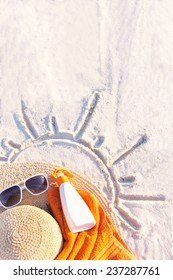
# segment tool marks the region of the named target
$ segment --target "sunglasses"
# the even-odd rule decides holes
[[[41,174],[37,174],[31,177],[30,177],[23,181],[22,185],[21,187],[21,183],[15,184],[11,186],[7,187],[7,188],[0,192],[0,206],[1,206],[7,209],[15,206],[19,204],[22,200],[22,191],[23,189],[27,189],[27,191],[33,195],[39,195],[47,191],[48,187],[49,187],[47,178],[45,175]]]

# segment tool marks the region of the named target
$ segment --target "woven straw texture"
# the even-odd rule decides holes
[[[54,183],[53,182],[50,176],[53,170],[58,167],[58,165],[42,162],[33,162],[31,163],[12,163],[8,164],[0,165],[0,190],[6,187],[16,183],[22,181],[27,178],[38,173],[42,173],[48,176],[48,179],[50,186]],[[114,225],[118,226],[117,220],[115,214],[110,207],[109,203],[95,185],[79,174],[72,170],[70,170],[74,175],[74,177],[70,179],[71,182],[75,188],[87,190],[96,195],[96,196],[103,208],[106,213],[112,221]],[[34,196],[24,190],[23,193],[23,199],[20,205],[31,205],[36,206],[47,211],[48,211],[46,204],[48,203],[47,192],[37,196]],[[0,208],[0,214],[4,211],[3,207]]]
[[[58,224],[52,216],[43,210],[33,206],[26,205],[22,205],[7,210],[0,215],[0,259],[3,260],[53,260],[58,254],[61,250],[63,245],[63,241],[62,234],[60,228]]]

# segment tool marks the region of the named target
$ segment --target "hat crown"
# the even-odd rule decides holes
[[[63,243],[63,239],[61,231],[59,226],[55,219],[49,214],[43,210],[34,206],[24,205],[11,208],[7,210],[0,215],[0,259],[27,260],[52,260],[58,255],[62,248]]]

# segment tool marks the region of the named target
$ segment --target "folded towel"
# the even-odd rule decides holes
[[[109,218],[105,213],[96,196],[89,192],[84,190],[77,190],[84,200],[90,209],[94,216],[96,221],[96,225],[92,229],[78,233],[74,233],[70,232],[68,227],[62,210],[59,192],[59,187],[53,187],[48,190],[48,200],[54,217],[60,225],[61,229],[64,239],[64,246],[61,252],[56,258],[58,260],[123,260],[135,260],[136,258],[126,245],[115,227]]]

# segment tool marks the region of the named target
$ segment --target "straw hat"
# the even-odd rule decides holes
[[[3,260],[53,260],[58,254],[61,250],[63,245],[63,239],[61,231],[59,226],[55,219],[49,214],[43,210],[38,208],[38,207],[26,205],[22,205],[7,210],[0,215],[0,259]]]
[[[52,216],[47,214],[49,211],[47,207],[48,201],[47,192],[37,196],[33,196],[28,191],[24,190],[22,195],[23,197],[21,205],[7,210],[0,206],[0,259],[8,258],[25,259],[50,259],[56,256],[60,251],[62,247],[62,235],[59,226]],[[30,163],[13,163],[0,165],[0,190],[10,185],[18,183],[31,176],[40,173],[47,175],[50,187],[54,183],[50,175],[54,169],[58,167],[58,165],[41,162],[34,162]],[[70,170],[74,175],[74,177],[70,179],[74,187],[78,189],[83,189],[91,192],[95,194],[106,213],[112,221],[114,225],[118,226],[115,214],[111,209],[109,203],[96,187],[96,186],[80,175],[72,170]],[[23,243],[18,243],[17,251],[15,251],[17,255],[14,255],[13,247],[16,236],[20,236],[20,232],[22,220],[28,214],[30,218],[26,220],[29,226],[27,228],[29,239]],[[21,251],[25,243],[28,244],[28,248],[34,249],[34,241],[38,245],[39,236],[37,228],[38,228],[38,224],[35,228],[34,221],[39,224],[41,234],[42,233],[44,242],[40,246],[40,250],[38,249],[29,255],[28,250],[27,249],[25,254]],[[36,229],[36,234],[31,245],[29,245],[32,234]],[[13,227],[18,226],[18,233],[10,233]],[[46,241],[46,231],[50,237]],[[56,246],[52,249],[54,245],[55,235],[56,237]],[[8,251],[4,252],[4,248],[8,248]],[[39,219],[43,221],[46,221],[39,223]],[[6,228],[6,223],[10,226]],[[50,251],[46,251],[49,246]],[[36,217],[32,220],[31,216]],[[15,215],[15,219],[11,218]],[[49,229],[49,226],[53,230]]]
[[[38,173],[42,173],[48,176],[49,185],[53,185],[53,181],[51,177],[51,174],[54,169],[58,167],[58,165],[50,163],[44,162],[32,162],[30,163],[13,163],[0,165],[0,190],[6,187],[16,183],[22,181],[27,178]],[[71,182],[75,188],[80,189],[86,190],[95,194],[107,215],[109,216],[115,226],[119,227],[115,214],[110,207],[109,202],[102,194],[97,187],[97,186],[73,170],[69,170],[74,174],[74,177],[70,179]],[[48,212],[47,203],[48,203],[47,192],[37,196],[34,196],[24,190],[23,193],[23,199],[20,205],[32,205],[43,209]],[[4,208],[0,207],[0,213],[4,212]]]

